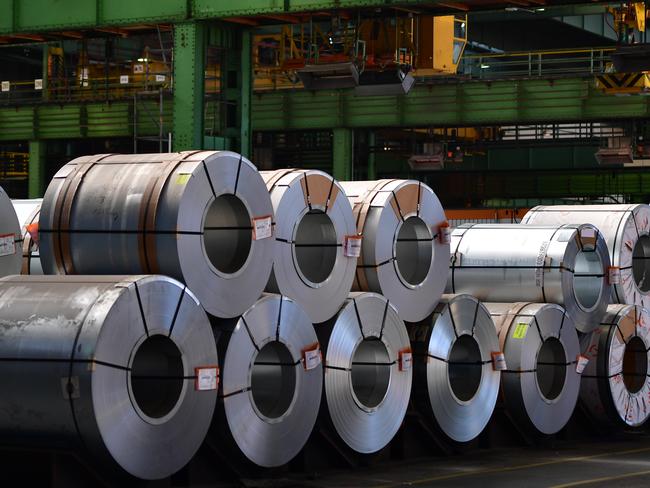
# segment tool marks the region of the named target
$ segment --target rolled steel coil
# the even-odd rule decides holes
[[[504,406],[521,430],[552,434],[557,433],[566,425],[574,411],[578,398],[580,384],[579,361],[580,349],[577,332],[570,315],[558,304],[516,303],[486,303],[499,336],[500,347],[504,353],[507,368],[502,375],[502,389]]]
[[[60,169],[50,184],[43,201],[39,229],[43,269],[48,274],[116,274],[151,273],[168,275],[185,283],[197,296],[210,314],[220,317],[235,317],[245,312],[260,295],[271,272],[273,243],[270,238],[272,206],[263,181],[253,164],[238,154],[226,151],[189,151],[170,154],[100,155],[77,158]]]
[[[363,238],[353,288],[357,291],[371,291],[383,294],[395,307],[403,320],[410,322],[419,321],[430,315],[444,290],[449,256],[449,230],[444,211],[435,193],[425,184],[412,180],[381,180],[377,181],[343,182],[341,184],[353,207],[358,232]]]
[[[584,372],[580,392],[581,402],[592,417],[602,425],[639,427],[646,422],[650,413],[650,325],[650,318],[648,310],[638,306],[617,304],[609,306],[600,326],[590,334],[583,336],[581,341],[584,352],[589,361]]]
[[[381,294],[367,293],[352,293],[337,315],[327,322],[316,327],[323,346],[326,367],[324,384],[323,421],[350,448],[359,453],[373,453],[385,447],[393,438],[403,421],[408,405],[412,382],[412,357],[407,330],[394,307]]]
[[[603,236],[609,249],[611,265],[609,277],[612,288],[611,303],[635,304],[644,307],[650,306],[650,206],[645,204],[632,204],[630,205],[591,205],[559,206],[538,206],[530,210],[522,220],[523,224],[580,224],[587,223],[595,225]]]
[[[19,273],[21,269],[21,255],[20,248],[22,241],[20,225],[11,201],[5,192],[0,186],[0,277]]]
[[[222,323],[216,330],[222,380],[220,385],[219,398],[214,425],[217,443],[222,444],[234,459],[242,459],[262,467],[274,467],[284,465],[297,455],[309,438],[316,420],[320,403],[323,379],[320,349],[314,328],[307,314],[294,300],[267,293],[237,320]]]
[[[275,244],[273,272],[266,290],[287,296],[297,301],[305,310],[313,323],[323,322],[335,315],[350,292],[357,260],[354,256],[346,256],[346,239],[357,236],[351,207],[338,182],[322,171],[289,169],[261,172],[269,190],[275,215]]]
[[[500,381],[500,372],[494,364],[493,354],[499,353],[499,346],[496,332],[488,311],[477,299],[468,295],[443,295],[431,318],[409,327],[414,356],[414,406],[427,423],[431,423],[446,436],[456,442],[467,442],[477,437],[484,429],[491,417],[496,404]]]
[[[21,274],[43,275],[43,271],[40,259],[40,253],[38,239],[38,229],[42,199],[31,199],[29,200],[12,200],[13,207],[16,212],[21,229],[22,235],[22,265]]]
[[[11,276],[0,279],[0,361],[3,369],[0,378],[0,438],[3,444],[24,447],[75,449],[101,471],[114,475],[129,475],[143,479],[163,479],[182,468],[195,454],[208,432],[216,401],[216,391],[217,369],[217,351],[208,318],[198,301],[185,287],[170,278],[157,276],[116,277],[112,276]]]
[[[581,332],[588,332],[597,326],[606,309],[610,296],[611,288],[607,278],[607,271],[610,265],[608,250],[603,237],[593,225],[538,226],[515,224],[465,224],[452,231],[452,254],[447,285],[448,292],[472,294],[482,301],[495,302],[512,302],[525,301],[537,303],[555,303],[563,306],[574,321],[576,328]]]

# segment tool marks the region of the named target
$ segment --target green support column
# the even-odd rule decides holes
[[[175,151],[198,149],[203,147],[204,123],[204,90],[205,38],[205,25],[196,22],[174,24],[174,54],[173,129],[173,147]]]
[[[246,157],[250,159],[252,155],[251,113],[251,102],[253,86],[253,76],[252,47],[251,42],[252,34],[250,30],[246,30],[241,33],[241,61],[240,70],[241,76],[240,115],[240,152]]]
[[[42,53],[42,96],[43,100],[48,100],[48,77],[49,47],[47,44],[43,44]]]
[[[45,141],[29,141],[28,184],[28,198],[39,198],[43,197],[45,188]]]
[[[353,133],[351,129],[345,128],[333,128],[333,175],[336,180],[347,181],[352,180],[353,150]]]
[[[367,180],[373,180],[377,179],[376,166],[376,152],[374,151],[374,147],[376,143],[376,133],[372,129],[368,133],[368,140],[367,142],[369,150],[368,157]]]

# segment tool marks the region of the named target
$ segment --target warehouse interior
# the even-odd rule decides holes
[[[650,283],[650,53],[650,3],[573,0],[140,0],[0,0],[0,369],[0,467],[11,486],[245,486],[249,487],[552,486],[648,486],[650,481]]]

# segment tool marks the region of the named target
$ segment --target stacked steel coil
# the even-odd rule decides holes
[[[0,377],[0,437],[5,445],[45,448],[56,446],[76,450],[98,468],[118,475],[127,473],[141,479],[160,479],[175,473],[187,463],[199,448],[208,430],[216,402],[217,354],[208,318],[195,297],[174,279],[158,276],[122,277],[14,276],[0,279],[0,362],[3,373]]]
[[[452,231],[452,254],[447,289],[450,293],[468,293],[484,301],[499,302],[525,301],[539,303],[555,303],[563,306],[572,318],[577,329],[582,332],[589,332],[597,326],[605,311],[610,297],[611,289],[607,276],[610,261],[606,243],[601,234],[594,226],[569,224],[554,226],[507,224],[465,224]]]
[[[443,295],[431,318],[409,328],[415,357],[414,368],[415,381],[414,404],[422,417],[452,440],[459,442],[469,442],[481,434],[491,417],[496,403],[500,380],[500,369],[494,362],[500,359],[494,356],[500,352],[497,335],[488,310],[475,298],[468,295]]]
[[[259,466],[272,467],[286,464],[303,448],[314,426],[320,405],[323,376],[319,346],[315,331],[305,311],[293,300],[275,295],[265,295],[237,320],[220,324],[216,331],[222,381],[220,385],[218,406],[214,427],[220,441],[227,440],[233,452],[238,451],[249,461]]]
[[[499,337],[500,348],[504,353],[506,365],[502,379],[502,399],[507,409],[522,430],[537,431],[546,434],[553,434],[559,431],[568,423],[577,402],[580,385],[579,361],[580,351],[578,337],[573,320],[561,306],[554,304],[522,303],[509,304],[486,303],[494,321]]]
[[[430,187],[411,179],[340,183],[322,171],[293,169],[260,172],[242,155],[226,151],[192,151],[172,154],[86,156],[70,162],[57,172],[42,201],[12,201],[0,190],[0,276],[45,273],[59,276],[12,276],[0,280],[0,360],[10,373],[1,377],[0,440],[1,444],[78,449],[104,470],[145,479],[166,478],[189,461],[205,437],[226,459],[267,468],[287,464],[307,445],[315,425],[331,444],[357,456],[379,452],[393,440],[410,412],[433,435],[457,445],[477,439],[500,403],[519,429],[549,435],[565,427],[579,398],[597,422],[639,427],[647,418],[648,366],[646,259],[650,262],[650,206],[536,208],[525,217],[526,224],[464,225],[451,232],[439,201]],[[118,273],[137,276],[86,276]]]
[[[42,204],[39,229],[43,270],[49,274],[118,274],[161,273],[182,281],[196,294],[207,311],[216,316],[230,318],[244,313],[259,297],[271,272],[273,243],[261,229],[271,225],[273,210],[264,182],[252,163],[234,152],[190,151],[173,154],[127,155],[100,155],[77,158],[61,168],[49,185]],[[258,239],[252,230],[261,230]]]
[[[610,305],[598,328],[582,338],[582,346],[589,361],[584,372],[580,393],[581,400],[587,411],[602,425],[621,425],[636,427],[643,425],[650,415],[650,315],[647,309],[634,305]]]
[[[405,415],[411,390],[412,374],[412,354],[407,331],[404,323],[388,300],[379,294],[366,292],[352,294],[335,317],[327,323],[319,325],[317,330],[324,352],[325,368],[323,420],[347,446],[358,453],[372,453],[380,450],[388,444],[397,432]]]
[[[635,304],[643,307],[650,306],[650,206],[645,204],[636,204],[632,205],[595,205],[573,206],[539,206],[532,209],[523,218],[522,223],[536,225],[543,224],[589,223],[595,225],[603,236],[609,249],[611,265],[608,277],[612,285],[612,303]]]
[[[427,185],[411,180],[379,180],[379,181],[345,182],[341,184],[353,207],[358,233],[362,240],[353,289],[361,291],[371,291],[383,294],[395,307],[403,320],[411,322],[420,321],[432,313],[444,289],[449,257],[448,225],[441,204],[434,192]]]

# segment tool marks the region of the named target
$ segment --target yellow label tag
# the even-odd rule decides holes
[[[183,185],[187,183],[191,177],[193,175],[189,174],[181,174],[177,177],[176,184],[181,185]]]
[[[526,336],[528,328],[528,324],[524,323],[517,323],[517,324],[513,333],[512,336],[515,339],[522,339]]]

